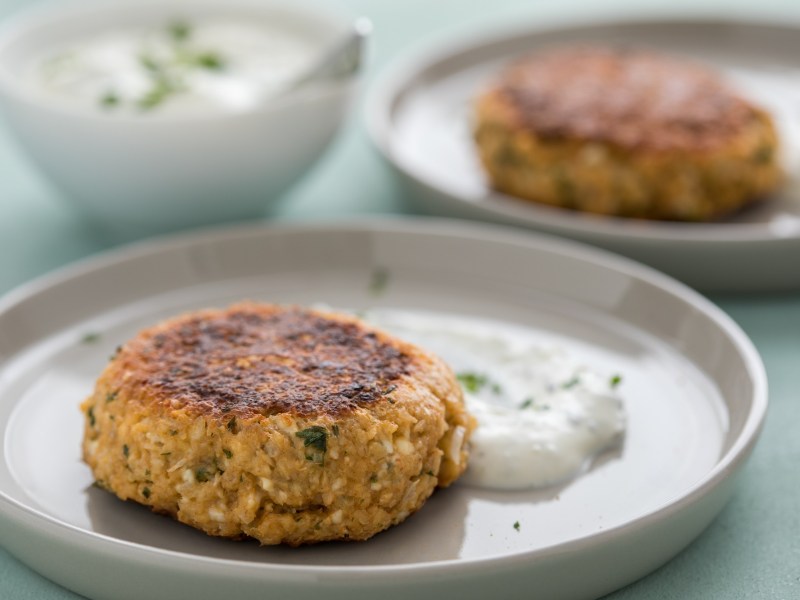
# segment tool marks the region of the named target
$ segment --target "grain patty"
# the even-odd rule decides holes
[[[134,500],[216,536],[255,538],[264,544],[301,544],[332,540],[363,540],[399,522],[420,508],[437,486],[449,486],[466,468],[468,439],[475,422],[464,409],[461,389],[451,370],[437,357],[347,316],[294,307],[244,303],[222,310],[208,310],[187,314],[145,330],[121,348],[97,381],[93,394],[81,405],[86,416],[83,455],[99,485],[125,500]]]
[[[553,50],[534,55],[510,65],[477,100],[476,139],[480,157],[494,187],[503,192],[542,203],[601,214],[669,220],[707,220],[725,215],[771,193],[781,182],[776,131],[769,115],[740,97],[713,72],[702,66],[643,50],[579,47]]]

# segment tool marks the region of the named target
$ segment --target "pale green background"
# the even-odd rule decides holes
[[[659,571],[613,595],[615,599],[751,598],[800,599],[800,355],[800,292],[780,295],[720,296],[711,297],[749,333],[765,360],[770,383],[770,410],[763,436],[739,483],[731,503],[695,543]],[[71,261],[100,251],[114,244],[97,239],[55,191],[42,180],[19,152],[0,121],[0,292]],[[486,29],[493,20],[509,21],[577,14],[587,18],[626,8],[640,12],[652,9],[652,3],[628,1],[520,0],[346,0],[342,3],[371,18],[376,28],[367,85],[386,63],[419,40],[459,27]],[[404,197],[370,147],[358,112],[323,162],[287,197],[281,218],[321,218],[365,212],[404,212]],[[0,548],[0,599],[72,599],[76,596],[32,572]],[[698,0],[673,2],[657,10],[727,15],[742,13],[784,18],[800,23],[800,2],[793,0],[751,2]],[[30,1],[0,0],[0,19]],[[786,256],[800,266],[799,257]]]

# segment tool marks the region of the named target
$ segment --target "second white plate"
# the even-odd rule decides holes
[[[792,25],[746,21],[661,19],[645,21],[620,20],[589,24],[527,25],[481,37],[469,35],[426,46],[396,65],[373,91],[368,112],[370,132],[379,150],[411,187],[416,207],[425,212],[523,226],[578,239],[636,258],[704,291],[730,291],[800,288],[800,270],[795,266],[800,255],[800,117],[800,28]],[[709,63],[725,74],[747,95],[770,110],[776,120],[784,147],[783,160],[791,181],[776,198],[728,219],[708,224],[659,222],[588,215],[517,199],[490,190],[474,151],[470,122],[472,101],[479,91],[509,60],[542,47],[586,42],[647,47]]]

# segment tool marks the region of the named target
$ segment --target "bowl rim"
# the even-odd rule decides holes
[[[95,26],[96,31],[117,25],[124,25],[124,18],[132,12],[137,14],[160,13],[174,9],[188,15],[199,12],[215,15],[234,14],[246,11],[257,11],[267,15],[278,9],[305,19],[328,22],[332,30],[338,28],[343,31],[360,23],[359,32],[367,40],[371,32],[370,21],[336,1],[323,3],[317,0],[228,0],[221,2],[214,0],[100,0],[77,0],[67,3],[56,3],[52,0],[43,4],[18,10],[0,25],[0,101],[17,103],[70,118],[81,119],[85,121],[146,126],[149,122],[159,127],[169,123],[193,123],[222,120],[272,111],[314,100],[352,85],[364,69],[364,51],[362,47],[360,64],[351,75],[335,81],[313,82],[241,110],[232,110],[162,113],[157,111],[144,115],[136,113],[109,113],[78,103],[62,102],[36,90],[8,67],[4,54],[11,45],[42,28],[85,15],[101,15],[108,22]]]

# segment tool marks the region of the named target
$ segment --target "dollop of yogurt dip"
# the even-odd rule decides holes
[[[479,422],[473,436],[469,467],[462,480],[467,484],[488,489],[514,490],[540,488],[568,481],[585,470],[597,454],[622,444],[626,427],[626,413],[618,390],[622,377],[616,374],[604,375],[576,362],[563,349],[538,346],[529,333],[516,335],[509,329],[493,327],[482,321],[385,310],[372,310],[363,315],[368,322],[435,352],[452,366],[463,386],[468,409]]]
[[[282,89],[312,63],[318,51],[317,44],[299,31],[281,28],[263,21],[231,17],[195,22],[177,19],[155,28],[122,28],[89,36],[68,46],[48,50],[32,60],[28,78],[35,88],[64,102],[92,107],[111,114],[233,111],[249,109]]]

